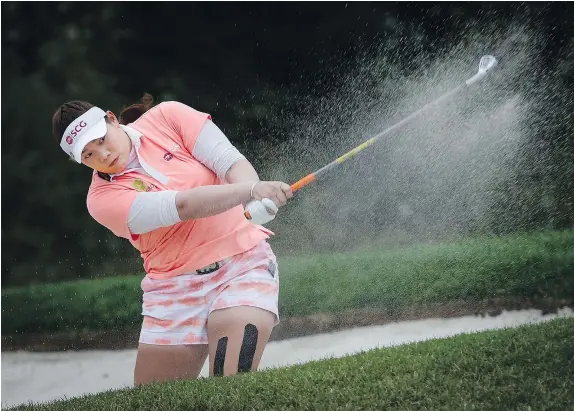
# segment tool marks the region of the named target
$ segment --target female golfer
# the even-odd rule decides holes
[[[143,319],[134,374],[135,385],[165,380],[197,378],[208,355],[210,376],[226,376],[257,369],[273,327],[279,322],[278,307],[279,282],[276,257],[266,241],[272,233],[261,225],[273,219],[278,209],[293,196],[290,186],[282,182],[260,180],[252,165],[229,141],[207,114],[175,101],[163,102],[152,107],[148,94],[143,103],[125,108],[119,117],[83,101],[70,101],[58,108],[53,117],[53,132],[65,153],[74,160],[94,170],[87,196],[87,209],[92,217],[116,235],[127,239],[141,254],[146,274],[141,283],[143,294]],[[252,216],[251,222],[244,217],[245,206]]]

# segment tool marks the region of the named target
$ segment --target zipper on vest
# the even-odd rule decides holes
[[[165,186],[166,186],[169,179],[168,177],[158,171],[146,162],[140,155],[139,150],[140,146],[139,141],[137,141],[136,148],[136,154],[140,163],[140,164],[145,171],[151,176],[160,182]]]
[[[140,141],[138,137],[134,140],[131,140],[135,147],[136,155],[141,166],[147,174],[151,176],[165,186],[167,186],[167,182],[169,181],[169,178],[154,168],[145,161],[141,156],[139,152],[140,146]],[[127,173],[131,171],[138,170],[136,169],[130,169],[114,175],[115,176],[110,176],[110,182],[116,177],[120,176]]]

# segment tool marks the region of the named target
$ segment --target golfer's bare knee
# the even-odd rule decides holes
[[[257,370],[265,347],[269,339],[275,320],[274,314],[265,310],[253,307],[234,307],[216,311],[211,314],[208,323],[208,335],[210,343],[210,376],[227,376]]]

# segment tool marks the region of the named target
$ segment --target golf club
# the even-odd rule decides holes
[[[340,164],[353,157],[357,154],[377,141],[383,136],[395,130],[404,125],[430,107],[436,105],[444,100],[474,84],[486,76],[498,63],[497,59],[491,55],[485,55],[480,59],[478,72],[472,77],[460,85],[417,110],[402,120],[398,122],[346,153],[336,159],[330,163],[312,173],[307,175],[291,185],[292,190],[295,192],[300,190],[326,173]],[[247,219],[251,219],[251,216],[247,210],[244,214]]]

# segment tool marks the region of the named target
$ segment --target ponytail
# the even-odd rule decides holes
[[[123,108],[120,114],[118,119],[120,124],[125,125],[135,122],[138,118],[151,108],[153,105],[154,100],[152,95],[146,92],[141,99],[141,103],[128,106]]]

